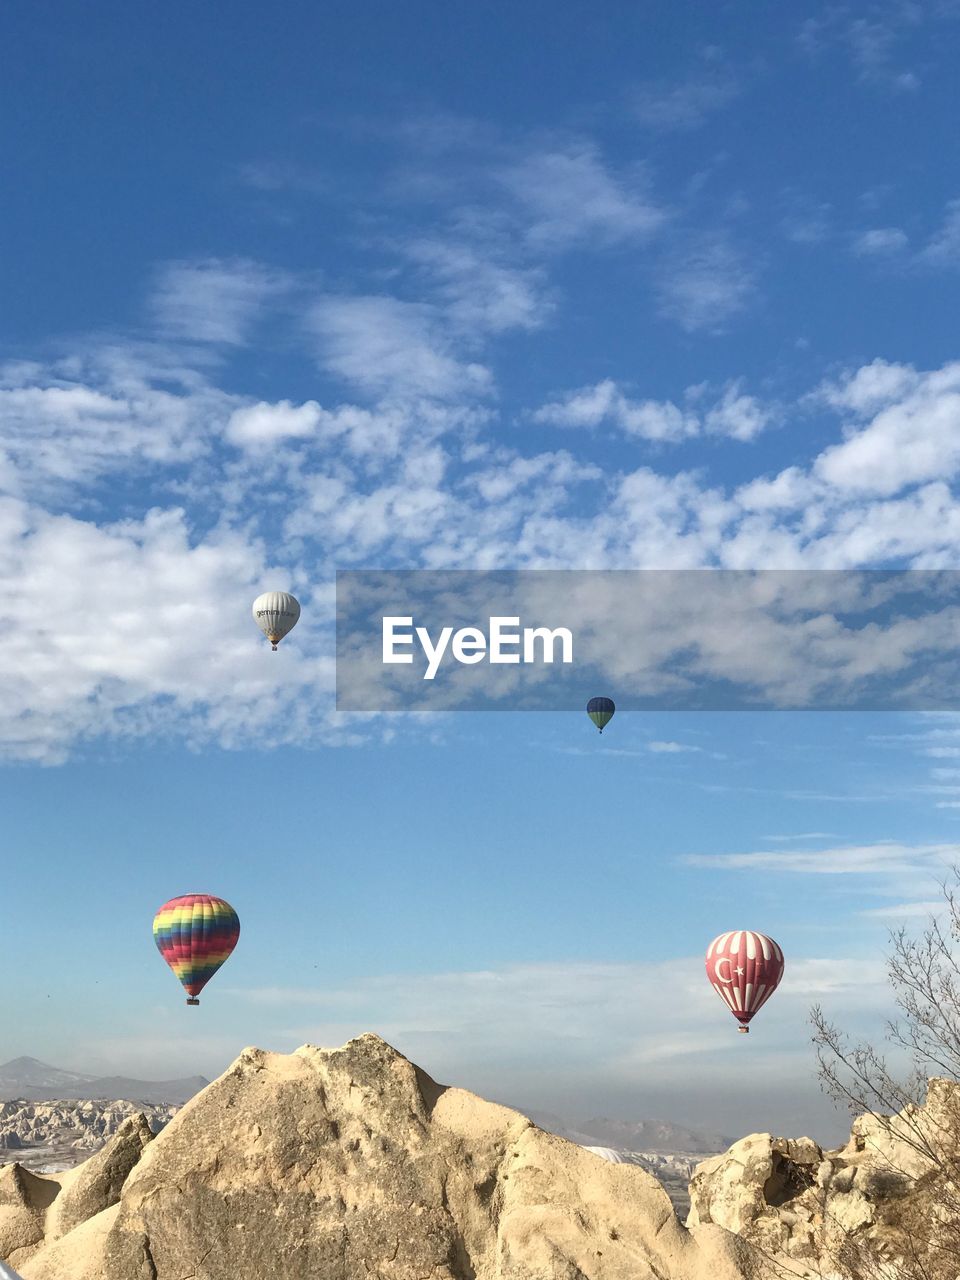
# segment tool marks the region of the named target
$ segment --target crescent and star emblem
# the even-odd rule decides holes
[[[722,957],[716,964],[714,970],[717,980],[725,985],[733,982],[732,973],[735,973],[738,977],[742,977],[745,973],[745,969],[739,966],[733,971],[728,970],[728,974],[725,978],[721,972],[721,967],[723,964],[732,965],[732,961],[730,957]]]

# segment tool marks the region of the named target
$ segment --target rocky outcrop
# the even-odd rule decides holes
[[[666,1191],[678,1216],[685,1218],[690,1208],[688,1185],[697,1167],[703,1160],[702,1153],[632,1151],[588,1144],[582,1144],[584,1148],[613,1163],[625,1163],[638,1165],[654,1175]]]
[[[36,1176],[17,1164],[0,1167],[0,1254],[27,1280],[225,1280],[465,1280],[770,1280],[776,1276],[907,1275],[903,1260],[922,1249],[920,1274],[955,1279],[960,1235],[960,1084],[931,1080],[925,1104],[891,1117],[862,1116],[842,1149],[824,1150],[812,1139],[753,1134],[695,1167],[687,1227],[681,1225],[663,1189],[634,1155],[602,1147],[593,1152],[543,1130],[517,1112],[435,1082],[376,1036],[363,1036],[334,1051],[305,1047],[288,1056],[247,1049],[225,1074],[183,1108],[156,1138],[145,1115],[127,1116],[107,1146],[78,1168],[53,1176]]]
[[[816,1176],[824,1156],[819,1146],[808,1138],[794,1140],[756,1133],[734,1143],[727,1152],[699,1164],[690,1183],[691,1210],[686,1223],[692,1228],[709,1222],[726,1228],[767,1253],[812,1260],[818,1255],[813,1227],[820,1224],[815,1201]]]
[[[931,1227],[930,1206],[937,1202],[943,1223],[945,1205],[959,1206],[955,1188],[931,1155],[939,1155],[946,1166],[960,1154],[960,1086],[948,1080],[930,1080],[924,1107],[910,1106],[895,1116],[864,1115],[854,1120],[850,1139],[844,1147],[826,1151],[809,1138],[789,1139],[756,1133],[733,1144],[725,1153],[699,1164],[690,1183],[691,1209],[686,1224],[693,1228],[710,1223],[735,1233],[765,1256],[789,1262],[795,1276],[839,1273],[841,1260],[857,1255],[883,1259],[896,1270],[898,1263],[915,1252],[921,1234],[926,1248],[936,1241],[937,1226]]]
[[[55,1177],[33,1174],[17,1163],[0,1167],[0,1258],[18,1268],[41,1248],[72,1231],[75,1227],[116,1204],[125,1181],[153,1134],[145,1116],[139,1115],[128,1119],[117,1133],[99,1153],[74,1170]]]
[[[96,1150],[117,1133],[129,1118],[145,1114],[154,1131],[159,1131],[179,1109],[176,1105],[140,1104],[128,1101],[79,1101],[34,1102],[22,1101],[0,1102],[0,1148],[25,1151],[34,1148],[72,1149],[81,1152]]]
[[[23,1169],[17,1164],[0,1167],[0,1258],[14,1264],[37,1249],[45,1238],[45,1215],[58,1190],[56,1185]]]
[[[741,1280],[739,1242],[712,1223],[690,1233],[679,1222],[657,1180],[636,1165],[610,1163],[561,1138],[548,1134],[516,1112],[435,1082],[376,1036],[366,1035],[335,1051],[305,1047],[288,1056],[247,1049],[225,1074],[189,1103],[152,1142],[142,1130],[124,1138],[142,1151],[119,1190],[119,1201],[97,1212],[97,1204],[109,1202],[123,1176],[124,1160],[100,1155],[100,1194],[86,1187],[83,1165],[61,1207],[47,1208],[47,1243],[18,1268],[30,1280],[180,1280],[187,1274],[210,1280],[374,1280]],[[88,1211],[94,1214],[54,1240],[53,1236]]]
[[[55,1239],[65,1235],[74,1228],[117,1203],[126,1180],[154,1135],[144,1115],[140,1114],[128,1118],[108,1145],[77,1168],[59,1176],[60,1191],[50,1208],[47,1218],[47,1237]]]

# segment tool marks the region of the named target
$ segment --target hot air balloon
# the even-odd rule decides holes
[[[253,617],[275,651],[280,640],[289,633],[296,624],[300,616],[300,606],[295,597],[285,592],[266,592],[257,597],[252,606]]]
[[[240,923],[234,908],[222,899],[204,894],[188,894],[170,899],[158,910],[153,923],[154,940],[162,956],[184,987],[188,995],[187,1005],[198,1005],[200,991],[232,953],[240,934]]]
[[[733,931],[721,934],[710,944],[706,954],[706,970],[708,979],[740,1024],[738,1030],[743,1033],[750,1031],[747,1023],[774,992],[784,973],[784,959],[782,950],[774,940],[760,933],[749,931]]]
[[[625,1153],[618,1150],[600,1146],[584,1146],[584,1149],[610,1163],[631,1163]]]
[[[597,727],[601,735],[605,725],[610,721],[615,712],[615,705],[612,699],[601,696],[591,698],[587,704],[586,710],[589,717]]]

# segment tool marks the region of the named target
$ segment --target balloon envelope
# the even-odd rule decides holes
[[[605,1147],[595,1146],[585,1146],[584,1149],[606,1161],[612,1163],[631,1163],[625,1155],[621,1151]]]
[[[187,991],[190,1003],[198,1003],[196,997],[233,951],[240,933],[240,923],[236,912],[225,900],[205,894],[188,894],[171,899],[158,910],[153,923],[154,940],[162,956]]]
[[[252,606],[253,617],[275,650],[281,639],[289,633],[299,620],[301,610],[299,603],[295,597],[285,592],[266,592],[257,597]]]
[[[745,1031],[750,1020],[774,992],[782,977],[784,969],[784,957],[780,947],[771,937],[751,931],[730,931],[717,936],[707,950],[705,963],[708,979]]]
[[[591,698],[587,704],[586,710],[589,717],[602,734],[604,726],[608,723],[615,713],[615,705],[612,699],[602,696]]]

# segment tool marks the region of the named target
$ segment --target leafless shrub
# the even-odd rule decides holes
[[[893,1050],[906,1052],[909,1064],[904,1072],[894,1072],[884,1051],[869,1043],[852,1043],[816,1006],[810,1014],[820,1079],[826,1092],[862,1119],[854,1128],[870,1168],[858,1170],[856,1187],[872,1206],[873,1221],[861,1228],[845,1229],[834,1210],[837,1192],[829,1184],[802,1192],[805,1206],[812,1211],[815,1259],[776,1257],[753,1243],[745,1272],[753,1280],[943,1280],[960,1280],[960,1085],[960,1029],[960,869],[954,867],[952,879],[941,886],[946,909],[942,917],[933,917],[918,938],[901,929],[891,933],[887,967],[897,1015],[886,1023],[886,1040]]]

